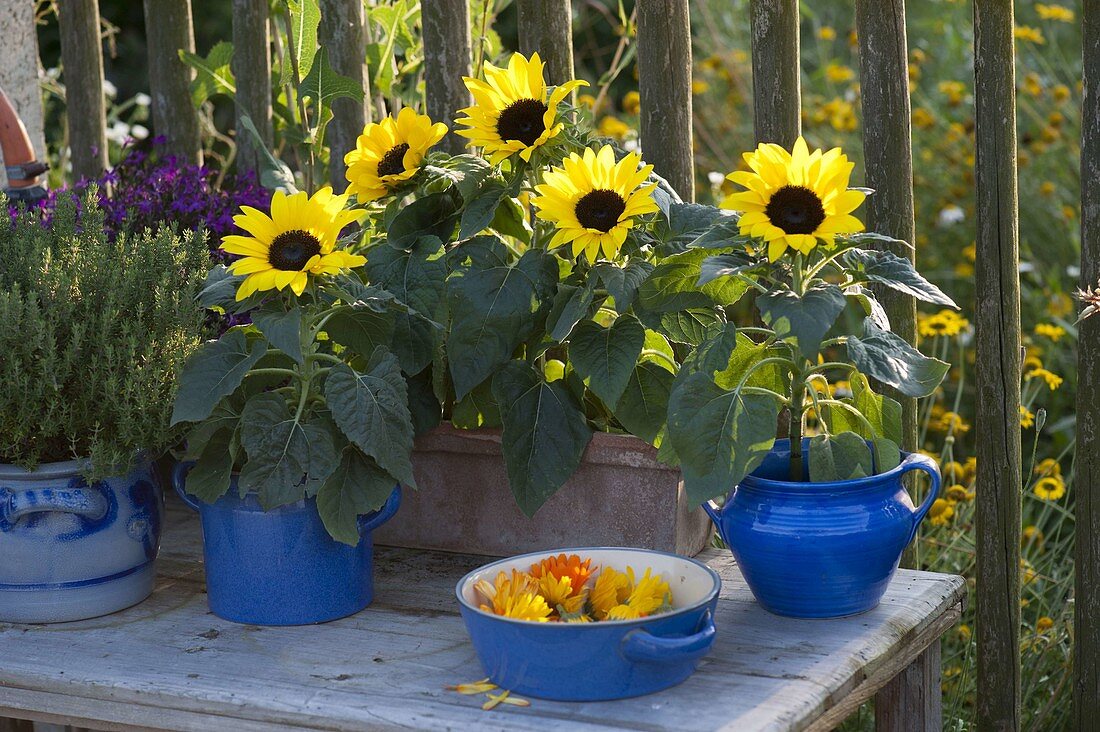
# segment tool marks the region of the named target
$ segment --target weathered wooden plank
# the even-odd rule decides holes
[[[34,724],[28,720],[9,718],[0,718],[0,732],[34,732]]]
[[[875,732],[939,732],[942,728],[941,648],[938,637],[919,657],[905,668],[875,696]]]
[[[344,155],[355,147],[357,138],[371,118],[369,75],[366,62],[366,53],[364,3],[360,0],[320,0],[322,18],[319,33],[321,45],[327,50],[330,61],[335,71],[354,80],[364,91],[364,101],[345,98],[334,100],[332,107],[334,115],[325,132],[330,151],[329,170],[331,183],[335,191],[343,191],[347,185]]]
[[[489,715],[479,710],[481,700],[443,691],[443,685],[482,677],[456,608],[454,582],[485,558],[384,548],[376,552],[377,601],[357,616],[319,626],[267,629],[225,622],[207,612],[196,521],[172,503],[156,592],[147,602],[117,615],[59,626],[1,626],[0,712],[107,728],[227,729],[376,729],[599,730],[802,730],[854,697],[864,700],[956,620],[966,590],[962,578],[902,570],[878,609],[858,617],[826,621],[803,621],[770,615],[754,602],[730,555],[710,549],[701,556],[723,576],[716,647],[693,677],[680,687],[637,701],[566,704],[534,700],[530,709],[500,708]]]
[[[35,4],[30,2],[11,2],[0,4],[0,38],[4,39],[0,46],[0,87],[8,96],[25,125],[37,159],[45,160],[44,124],[38,73],[40,67],[35,19]],[[6,175],[0,169],[0,186],[6,185]]]
[[[232,36],[234,52],[231,64],[236,86],[235,106],[237,138],[237,167],[243,171],[259,171],[261,154],[253,137],[245,131],[241,123],[242,116],[249,117],[260,134],[263,144],[270,148],[273,138],[271,87],[271,53],[268,21],[269,9],[268,0],[233,0]]]
[[[1078,334],[1077,444],[1073,487],[1076,501],[1075,539],[1074,728],[1080,732],[1095,729],[1096,711],[1100,709],[1100,315],[1080,322]],[[1093,289],[1100,283],[1100,0],[1084,0],[1082,7],[1084,88],[1082,116],[1081,175],[1082,196],[1081,222],[1081,288]]]
[[[98,0],[67,0],[57,5],[64,81],[66,89],[66,120],[68,125],[73,177],[77,179],[98,177],[107,167],[107,151],[102,49],[99,28]]]
[[[1013,8],[1011,0],[976,0],[974,4],[975,34],[975,74],[977,254],[976,267],[976,430],[983,438],[977,441],[976,529],[977,633],[978,678],[977,720],[979,729],[1020,729],[1021,662],[1019,652],[1020,595],[1021,447],[1020,418],[1021,339],[1016,156],[1014,32]]]
[[[195,44],[190,0],[144,0],[145,30],[147,43],[153,124],[156,133],[165,137],[167,151],[193,164],[202,163],[202,142],[198,114],[190,96],[190,85],[194,75],[192,69],[179,58],[179,50],[195,53]]]
[[[574,78],[574,69],[572,27],[572,12],[570,0],[517,0],[520,51],[527,56],[537,52],[546,64],[546,73],[551,84],[560,85]]]
[[[469,11],[467,0],[422,0],[421,17],[425,55],[425,82],[428,114],[436,122],[442,121],[453,129],[457,111],[470,105],[471,97],[461,77],[471,75],[471,49]],[[464,151],[466,140],[450,132],[440,144],[449,152],[458,153]]]
[[[915,235],[907,46],[904,0],[857,0],[856,13],[860,55],[860,84],[863,115],[863,143],[867,186],[876,192],[868,198],[865,208],[867,228],[913,244]],[[891,289],[879,287],[874,291],[886,310],[893,331],[910,343],[916,343],[916,310],[914,298]],[[891,396],[901,402],[903,409],[903,449],[911,451],[917,449],[917,425],[916,400],[890,389]],[[915,262],[915,249],[901,245],[885,245],[895,254]]]
[[[799,16],[798,0],[752,0],[750,7],[752,48],[754,128],[757,142],[774,142],[790,149],[801,132]]]
[[[688,0],[639,0],[636,6],[638,27],[637,35],[640,106],[640,142],[644,160],[653,165],[656,173],[666,179],[684,201],[693,201],[695,193],[691,87],[692,59],[689,8]]]

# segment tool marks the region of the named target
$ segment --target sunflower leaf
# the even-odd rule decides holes
[[[482,232],[491,224],[502,201],[507,196],[507,188],[501,183],[491,181],[486,185],[471,199],[467,201],[461,217],[458,239],[464,239],[469,238]]]
[[[178,389],[171,420],[172,425],[182,422],[198,422],[208,417],[219,402],[234,392],[241,384],[249,370],[263,357],[267,350],[266,344],[259,338],[250,343],[241,328],[233,328],[216,341],[209,341],[201,345],[187,361],[180,375]]]
[[[622,266],[609,262],[600,262],[595,265],[594,269],[610,295],[614,301],[614,309],[620,314],[628,311],[633,303],[639,287],[654,270],[654,265],[648,261],[634,258]]]
[[[665,313],[697,308],[732,305],[742,298],[750,285],[742,281],[729,279],[712,281],[699,286],[703,262],[709,258],[707,250],[698,249],[684,252],[667,258],[660,263],[638,288],[639,307],[654,313]]]
[[[445,308],[444,295],[447,270],[441,247],[434,238],[417,240],[408,251],[385,247],[375,247],[369,253],[366,269],[370,281],[376,283],[414,309],[417,313],[398,313],[395,317],[391,347],[401,363],[402,370],[409,374],[419,373],[431,363],[435,349],[441,339],[440,331],[431,321],[445,321]]]
[[[811,286],[802,297],[790,290],[782,290],[765,293],[756,298],[756,304],[763,320],[773,330],[780,339],[794,343],[803,357],[816,361],[822,340],[846,306],[846,299],[839,287],[831,283],[819,282]]]
[[[565,341],[570,335],[577,323],[588,316],[594,297],[596,278],[592,277],[584,286],[576,287],[564,284],[560,284],[547,320],[547,329],[552,340],[560,343]]]
[[[869,317],[864,322],[864,334],[861,339],[851,335],[847,340],[848,355],[860,372],[880,382],[893,387],[906,396],[921,398],[932,393],[950,369],[950,365],[938,359],[925,356],[894,333],[880,329]]]
[[[697,286],[701,287],[720,278],[733,276],[754,268],[759,263],[750,257],[746,252],[734,252],[711,256],[703,260],[700,266],[700,275],[697,281]]]
[[[393,339],[395,330],[395,319],[390,313],[380,312],[371,307],[344,306],[336,310],[326,322],[325,330],[333,341],[349,349],[363,358],[368,358],[380,347],[388,347]]]
[[[530,517],[563,485],[579,466],[592,432],[579,405],[559,382],[548,383],[525,361],[511,361],[498,371],[493,381],[493,393],[501,409],[503,426],[502,447],[511,489],[520,509]]]
[[[364,372],[360,373],[345,365],[335,366],[326,379],[325,396],[335,422],[343,433],[360,449],[375,460],[381,468],[406,485],[415,487],[410,459],[413,439],[413,426],[407,403],[408,391],[396,356],[384,349],[377,349],[371,357]]]
[[[297,304],[292,304],[289,310],[283,310],[282,306],[277,300],[252,314],[252,321],[272,346],[284,352],[298,364],[302,364],[304,360],[301,344],[301,310]]]
[[[456,398],[461,399],[511,358],[514,351],[532,332],[543,309],[549,307],[558,276],[558,267],[554,257],[538,249],[530,249],[513,265],[509,265],[482,251],[482,247],[475,247],[470,251],[476,254],[447,280],[446,295],[451,324],[446,344]],[[483,240],[497,241],[491,237],[479,237],[473,241]]]
[[[357,546],[361,538],[359,527],[359,517],[377,510],[383,506],[393,491],[397,481],[371,459],[354,447],[348,446],[342,451],[339,464],[317,492],[317,506],[318,512],[329,534],[338,541],[351,546]]]
[[[726,321],[719,311],[713,308],[693,308],[685,310],[660,314],[657,328],[670,340],[677,343],[693,346],[702,342],[714,328],[722,326]]]
[[[231,430],[221,430],[204,445],[195,463],[187,473],[185,487],[187,493],[196,497],[206,503],[213,503],[228,492],[231,484],[233,457],[227,446]]]
[[[654,362],[644,361],[635,365],[625,388],[614,409],[614,415],[628,432],[655,445],[667,421],[668,402],[675,376],[670,372]]]
[[[809,480],[814,483],[845,481],[866,477],[873,474],[873,459],[871,450],[864,438],[853,432],[844,432],[834,435],[817,435],[810,440],[809,451]]]
[[[692,505],[699,505],[704,501],[728,492],[761,463],[773,446],[781,402],[778,395],[760,391],[741,393],[719,387],[707,373],[697,372],[674,384],[669,400],[668,419],[668,441],[679,458],[686,491]]]
[[[390,246],[400,249],[411,248],[421,237],[434,237],[441,242],[451,239],[458,221],[458,207],[452,192],[449,190],[420,197],[398,211],[387,227],[387,241]]]
[[[909,259],[897,255],[889,251],[852,248],[843,252],[841,258],[848,267],[861,273],[869,280],[889,288],[909,295],[919,300],[958,309],[956,303],[936,286],[919,274]]]
[[[569,342],[569,358],[577,373],[585,380],[590,390],[609,407],[614,409],[627,386],[645,342],[645,329],[635,317],[626,315],[618,317],[607,329],[592,320],[584,320],[575,328]]]

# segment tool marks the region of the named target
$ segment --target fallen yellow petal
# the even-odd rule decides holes
[[[505,702],[510,693],[506,690],[500,694],[495,696],[491,693],[487,694],[489,700],[482,705],[482,709],[487,711],[492,709],[499,705],[500,703]]]
[[[498,687],[490,681],[488,677],[479,681],[444,687],[448,690],[457,692],[461,694],[470,695],[478,694],[488,692]]]
[[[530,706],[530,701],[523,698],[508,695],[507,697],[501,700],[502,703],[522,707],[526,707]]]

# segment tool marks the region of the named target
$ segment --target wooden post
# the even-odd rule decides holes
[[[549,81],[552,85],[560,85],[574,78],[574,67],[572,37],[572,11],[570,0],[517,0],[520,52],[529,57],[537,51],[545,63]]]
[[[1018,230],[1017,155],[1013,9],[1011,0],[974,0],[977,252],[976,259],[976,432],[982,437],[977,442],[976,526],[977,724],[979,730],[1014,730],[1020,728],[1021,663],[1019,650],[1020,618],[1020,557],[1022,460],[1020,422],[1021,341]]]
[[[941,643],[937,638],[922,654],[883,687],[875,696],[875,732],[938,732],[942,730]]]
[[[863,115],[863,139],[866,185],[876,192],[867,199],[865,210],[867,229],[915,244],[915,233],[907,44],[904,0],[856,0],[857,31],[860,51],[860,80]],[[893,331],[909,343],[916,344],[916,299],[888,288],[876,287],[875,294],[884,306]],[[902,405],[902,448],[909,451],[917,450],[918,426],[916,399],[902,395],[895,390],[879,385]],[[915,249],[900,245],[883,245],[890,251],[915,263]],[[915,552],[907,552],[902,561],[904,566],[916,566]]]
[[[365,22],[363,0],[321,0],[320,42],[328,51],[328,57],[335,71],[354,80],[364,89],[364,101],[345,98],[334,100],[332,107],[334,116],[326,131],[330,152],[329,166],[330,178],[334,190],[341,191],[347,186],[343,156],[355,147],[357,138],[361,133],[365,124],[370,121],[370,85],[366,59]]]
[[[471,104],[471,97],[461,77],[471,75],[471,50],[469,11],[467,0],[422,0],[421,11],[425,57],[425,81],[428,113],[434,122],[443,122],[453,129],[457,111]],[[458,153],[464,151],[466,140],[451,132],[445,138],[440,145],[449,152]]]
[[[237,166],[240,171],[258,172],[262,156],[252,135],[243,128],[240,118],[248,116],[260,134],[264,145],[271,148],[273,140],[271,85],[271,56],[268,20],[269,10],[268,0],[232,0],[232,37],[234,49],[231,65],[237,91],[235,101],[236,122]]]
[[[13,2],[0,5],[0,38],[4,39],[0,46],[0,87],[8,96],[27,129],[37,160],[46,160],[41,92],[38,79],[38,72],[40,67],[35,19],[35,4],[30,2]],[[6,185],[6,176],[0,170],[0,187]]]
[[[694,175],[692,113],[692,53],[688,0],[638,0],[636,7],[638,22],[637,55],[640,101],[640,132],[642,153],[647,163],[653,164],[656,173],[666,179],[684,201],[694,201]]]
[[[98,0],[67,0],[57,4],[64,80],[66,91],[66,115],[69,131],[73,178],[97,178],[107,167],[107,151],[102,49],[99,25]]]
[[[799,19],[798,0],[752,0],[750,7],[752,46],[754,125],[757,142],[774,142],[790,149],[801,132]]]
[[[197,110],[191,100],[190,86],[194,73],[178,56],[181,49],[194,54],[195,46],[190,0],[144,0],[145,27],[148,53],[153,122],[156,134],[165,137],[167,151],[193,164],[202,164],[202,141]]]
[[[1074,729],[1080,732],[1095,729],[1097,712],[1100,708],[1100,315],[1080,322],[1078,333],[1079,355],[1077,405],[1077,444],[1073,487],[1076,501],[1075,538]],[[1100,284],[1100,0],[1084,0],[1081,11],[1083,23],[1083,66],[1084,86],[1082,120],[1081,175],[1082,194],[1081,219],[1081,287],[1091,290]]]

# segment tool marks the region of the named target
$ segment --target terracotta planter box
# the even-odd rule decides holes
[[[634,437],[596,433],[584,454],[582,465],[572,478],[530,519],[517,508],[508,484],[500,444],[500,430],[459,430],[446,423],[417,439],[413,457],[414,475],[420,490],[405,489],[399,513],[373,534],[377,544],[499,556],[570,546],[632,546],[694,556],[707,545],[713,531],[710,521],[701,509],[689,510],[679,471],[657,462],[655,449]]]

